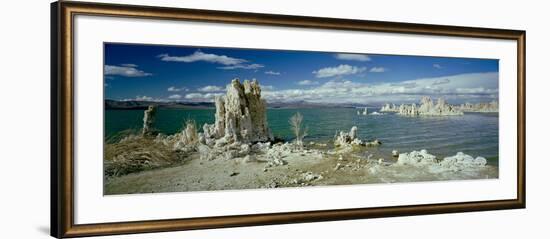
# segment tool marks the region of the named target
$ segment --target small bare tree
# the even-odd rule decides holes
[[[295,142],[297,145],[302,146],[303,144],[303,140],[307,135],[307,126],[304,128],[302,128],[303,116],[301,113],[297,112],[289,119],[289,123],[291,127],[291,129],[296,137]]]

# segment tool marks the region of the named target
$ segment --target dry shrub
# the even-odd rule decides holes
[[[119,176],[127,174],[169,165],[182,160],[184,156],[174,151],[168,146],[159,142],[155,142],[154,138],[149,137],[133,136],[115,143],[106,143],[104,150],[104,168],[105,176],[109,177],[114,176]]]
[[[306,127],[304,128],[302,123],[303,121],[303,116],[300,112],[296,112],[289,120],[290,128],[296,137],[295,142],[298,145],[303,145],[303,140],[307,135],[308,128]]]

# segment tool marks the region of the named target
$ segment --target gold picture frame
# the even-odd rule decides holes
[[[51,138],[51,235],[59,238],[133,233],[154,232],[277,224],[402,216],[508,209],[525,208],[525,118],[525,84],[526,68],[525,61],[526,31],[404,23],[325,18],[202,10],[76,2],[60,2],[51,4],[51,52],[52,113]],[[512,40],[517,41],[517,198],[509,200],[500,200],[399,206],[276,213],[196,218],[169,218],[161,220],[90,224],[74,224],[74,160],[73,156],[74,144],[74,82],[73,75],[74,17],[78,15],[86,15],[145,19],[208,22],[304,28],[311,28],[425,35]]]

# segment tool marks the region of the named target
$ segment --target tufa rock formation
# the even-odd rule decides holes
[[[475,103],[477,104],[466,103],[459,105],[459,109],[465,112],[477,112],[490,113],[494,113],[499,112],[499,105],[497,101],[491,101],[493,102]]]
[[[409,105],[403,104],[399,106],[397,113],[401,115],[412,116],[446,116],[463,115],[463,111],[459,110],[458,107],[453,106],[445,102],[444,98],[439,98],[435,104],[430,97],[424,96],[421,100],[420,105],[413,104]]]
[[[499,112],[499,105],[497,101],[478,103],[474,104],[470,103],[466,103],[459,105],[453,105],[447,104],[443,98],[439,98],[435,104],[430,97],[422,97],[420,105],[413,104],[409,105],[403,104],[398,107],[394,104],[387,103],[381,107],[380,112],[395,112],[402,115],[412,115],[410,116],[421,115],[435,116],[440,115],[461,115],[465,112],[470,112],[493,113]]]
[[[395,104],[391,104],[387,103],[385,105],[381,107],[380,112],[398,112],[399,110],[399,109]]]
[[[348,134],[348,132],[340,131],[340,133],[335,136],[334,145],[337,147],[341,147],[357,145],[361,145],[365,144],[357,137],[357,127],[353,126],[350,131]]]
[[[156,107],[152,105],[148,107],[148,109],[144,111],[142,134],[143,135],[149,135],[153,133],[153,125],[156,112]]]
[[[210,145],[215,141],[223,138],[227,141],[249,143],[270,141],[274,139],[268,126],[266,114],[266,102],[261,97],[261,91],[259,83],[255,80],[251,81],[245,80],[242,85],[238,79],[234,79],[227,87],[227,92],[225,96],[217,97],[215,100],[216,111],[215,116],[215,123],[212,125],[205,124],[203,127],[205,143]]]
[[[357,115],[362,115],[360,114],[364,115],[368,115],[368,111],[367,107],[364,107],[363,111],[361,112],[362,111],[357,111]]]
[[[255,80],[251,81],[245,80],[242,84],[238,79],[234,79],[227,87],[227,91],[225,96],[217,97],[215,100],[216,111],[214,124],[204,124],[203,129],[203,133],[198,135],[200,144],[198,148],[201,159],[213,160],[219,158],[228,159],[250,157],[242,162],[251,161],[258,161],[267,160],[270,166],[284,165],[285,161],[281,159],[285,154],[291,152],[286,148],[280,147],[276,145],[271,146],[271,142],[273,138],[271,131],[268,126],[266,112],[267,114],[267,106],[265,101],[261,97],[261,91],[259,83]],[[267,155],[266,156],[252,159],[249,154],[251,153]]]
[[[334,143],[335,147],[346,148],[351,148],[351,146],[374,146],[382,144],[377,140],[375,140],[371,142],[363,141],[358,138],[357,130],[357,126],[353,126],[350,130],[349,132],[340,131],[339,134],[335,135]]]

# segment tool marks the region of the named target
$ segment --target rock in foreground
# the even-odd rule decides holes
[[[483,157],[477,156],[479,157],[473,158],[472,156],[465,154],[461,152],[458,152],[455,156],[445,157],[440,163],[441,166],[448,167],[453,167],[464,168],[473,167],[484,166],[487,164],[487,160]]]
[[[405,153],[399,154],[399,156],[397,162],[398,165],[404,165],[421,166],[430,165],[436,163],[437,161],[435,156],[428,153],[427,150],[424,149],[420,151],[413,151],[409,153]]]
[[[479,156],[475,158],[469,155],[459,152],[455,156],[446,157],[442,160],[437,160],[436,156],[430,154],[424,149],[420,151],[414,151],[407,153],[400,154],[396,164],[399,165],[407,165],[419,167],[428,166],[431,172],[459,171],[468,170],[474,170],[478,169],[487,165],[487,160],[484,158]]]

